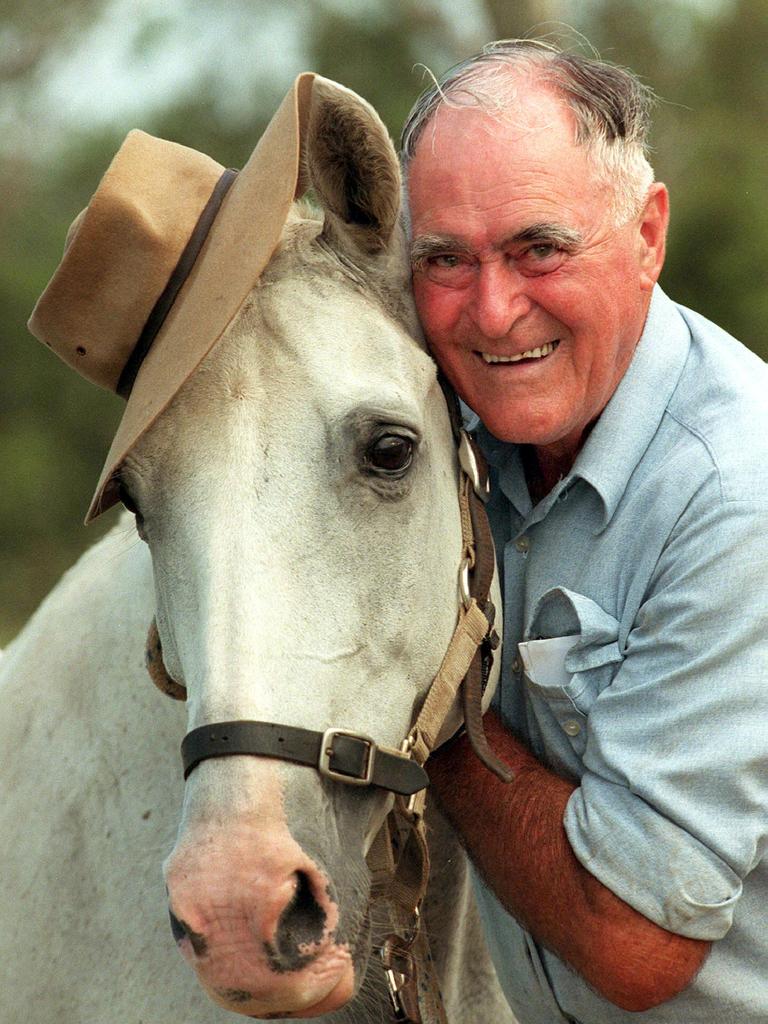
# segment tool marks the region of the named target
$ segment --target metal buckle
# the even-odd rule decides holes
[[[330,728],[323,733],[320,752],[317,766],[320,773],[334,780],[357,786],[366,786],[371,784],[377,746],[373,739],[365,735],[342,729],[336,729]],[[333,756],[333,740],[338,736],[345,736],[359,741],[367,746],[368,752],[364,777],[351,775],[332,769],[330,763]]]
[[[466,431],[462,429],[460,433],[460,440],[458,448],[458,457],[462,469],[471,481],[475,493],[484,503],[488,501],[490,493],[490,486],[487,479],[484,484],[481,478],[479,468],[472,443]]]
[[[391,1007],[394,1013],[394,1020],[400,1024],[423,1024],[419,1005],[417,967],[415,959],[410,950],[397,935],[389,935],[381,950]]]

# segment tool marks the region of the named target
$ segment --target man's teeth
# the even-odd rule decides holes
[[[554,341],[541,346],[516,355],[510,356],[495,355],[483,352],[480,353],[486,363],[512,363],[528,359],[537,359],[548,355],[554,351],[559,341]]]

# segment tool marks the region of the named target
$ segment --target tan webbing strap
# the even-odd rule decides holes
[[[412,755],[419,764],[424,764],[432,751],[447,714],[452,706],[459,688],[489,628],[488,619],[473,598],[468,608],[461,610],[459,622],[422,708],[410,732],[408,741]]]

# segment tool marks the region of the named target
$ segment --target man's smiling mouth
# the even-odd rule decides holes
[[[478,353],[487,364],[508,363],[514,363],[526,360],[533,360],[543,358],[551,354],[556,349],[559,344],[559,338],[542,346],[526,351],[522,353],[510,356],[490,354],[482,351]]]

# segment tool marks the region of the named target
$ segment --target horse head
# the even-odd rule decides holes
[[[120,489],[153,556],[158,626],[165,672],[186,688],[190,731],[223,721],[255,721],[315,732],[339,729],[372,739],[378,747],[398,749],[449,644],[457,615],[457,571],[462,551],[455,452],[443,393],[419,335],[409,293],[404,239],[399,223],[400,184],[396,154],[373,109],[348,91],[316,81],[304,146],[306,174],[320,207],[294,206],[276,252],[226,334],[120,466]],[[203,760],[188,776],[178,840],[165,866],[171,916],[180,948],[214,1001],[250,1016],[315,1016],[336,1009],[354,994],[363,976],[369,949],[367,846],[392,799],[383,787],[343,785],[336,778],[282,760],[238,755]]]

